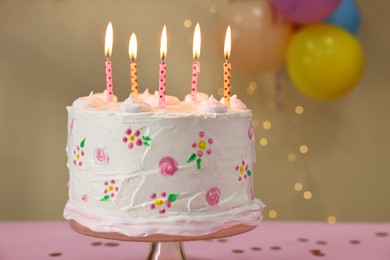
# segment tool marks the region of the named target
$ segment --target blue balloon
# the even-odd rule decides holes
[[[345,29],[354,34],[357,34],[360,25],[360,21],[361,19],[359,10],[354,0],[343,0],[336,10],[324,21],[327,23],[333,24],[344,28]]]

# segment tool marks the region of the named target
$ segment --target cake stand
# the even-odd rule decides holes
[[[147,258],[149,260],[170,260],[187,259],[184,252],[182,242],[199,240],[221,238],[236,235],[247,232],[255,228],[255,226],[240,224],[224,229],[206,235],[198,236],[178,236],[159,234],[141,237],[131,237],[115,232],[96,232],[84,226],[73,220],[69,220],[70,225],[73,230],[84,235],[101,238],[124,241],[141,242],[150,242],[151,244],[149,254]]]

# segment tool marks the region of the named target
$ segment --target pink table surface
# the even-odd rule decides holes
[[[307,259],[340,259],[355,260],[359,259],[370,260],[390,259],[390,223],[345,223],[330,225],[326,223],[310,222],[263,222],[258,228],[248,233],[229,238],[190,242],[185,242],[185,252],[190,260],[233,259],[265,259],[269,260],[276,259],[302,260]],[[10,260],[17,259],[70,259],[74,260],[83,259],[103,260],[140,259],[146,259],[149,243],[124,242],[108,240],[84,236],[72,231],[65,221],[59,222],[0,222],[0,259]]]

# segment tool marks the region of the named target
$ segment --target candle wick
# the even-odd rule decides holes
[[[134,56],[132,54],[131,60],[134,64],[135,61]]]

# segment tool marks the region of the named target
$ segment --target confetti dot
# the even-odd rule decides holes
[[[302,191],[303,187],[303,184],[298,182],[299,183],[295,183],[294,188],[296,191]]]
[[[52,257],[57,257],[62,255],[62,253],[58,252],[53,252],[55,253],[50,253],[49,256]]]
[[[275,219],[276,218],[278,214],[277,215],[277,211],[273,210],[270,210],[268,214],[271,219]]]
[[[229,241],[226,239],[219,239],[216,241],[223,243],[225,243]]]
[[[358,240],[350,240],[350,244],[360,244],[360,241]]]
[[[331,224],[335,224],[337,220],[335,216],[329,216],[327,219],[328,223]]]
[[[210,5],[209,10],[210,13],[212,14],[216,14],[218,11],[218,7],[215,5]]]
[[[295,113],[299,115],[303,114],[304,110],[305,109],[301,106],[299,105],[295,107]]]
[[[296,155],[294,153],[290,153],[290,155],[289,153],[287,157],[288,161],[293,162],[296,160]]]
[[[306,191],[303,193],[303,197],[307,200],[310,200],[312,197],[312,193],[310,191]]]
[[[299,149],[299,150],[302,154],[306,154],[308,151],[308,146],[304,145],[301,145]]]
[[[308,239],[306,238],[298,238],[297,240],[300,242],[308,242]]]
[[[271,246],[270,249],[273,250],[280,250],[283,249],[279,246]]]
[[[233,249],[232,252],[235,253],[244,253],[244,250],[238,249]]]
[[[271,122],[268,120],[264,120],[266,121],[263,121],[262,125],[265,130],[269,130],[271,127]]]
[[[119,246],[119,243],[113,242],[109,242],[105,243],[105,246],[110,247],[115,247]]]
[[[186,19],[186,21],[185,19],[183,23],[184,27],[189,28],[192,26],[192,21],[188,19]]]
[[[381,237],[387,237],[388,235],[388,233],[386,232],[378,232],[377,231],[376,236]]]
[[[327,245],[327,242],[325,241],[317,241],[316,243],[319,245]]]
[[[251,247],[251,250],[256,251],[260,251],[263,249],[260,247]]]
[[[92,242],[91,245],[94,246],[101,246],[102,244],[102,242]]]
[[[268,139],[266,138],[261,138],[259,141],[260,145],[265,146],[268,144]]]

